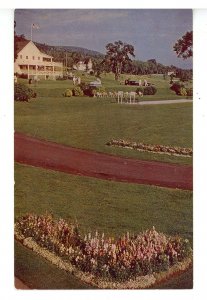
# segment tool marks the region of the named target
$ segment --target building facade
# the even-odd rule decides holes
[[[44,53],[40,51],[32,41],[22,41],[17,44],[17,52],[18,56],[14,64],[14,73],[18,75],[24,74],[26,78],[31,79],[55,79],[63,76],[63,62],[54,62],[53,57]]]

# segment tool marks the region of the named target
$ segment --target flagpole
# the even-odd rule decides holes
[[[33,24],[31,24],[31,42],[32,40],[32,32]]]

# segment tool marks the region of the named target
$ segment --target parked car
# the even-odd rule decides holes
[[[125,80],[125,85],[129,85],[140,86],[146,86],[146,85],[142,84],[140,85],[140,82],[135,80]],[[147,86],[155,85],[150,83],[150,82],[148,82],[147,81]]]

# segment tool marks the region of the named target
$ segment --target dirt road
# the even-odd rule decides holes
[[[160,162],[139,160],[90,151],[70,147],[59,144],[38,139],[19,133],[15,133],[15,161],[23,164],[50,169],[67,173],[72,174],[92,177],[109,180],[142,184],[154,185],[173,188],[192,190],[192,167]]]

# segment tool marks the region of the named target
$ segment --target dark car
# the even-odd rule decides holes
[[[140,81],[130,80],[125,80],[125,85],[129,85],[140,86],[139,82]],[[148,86],[155,85],[150,83],[150,82],[147,82],[147,86]],[[141,86],[145,86],[143,84]]]
[[[139,82],[134,80],[125,80],[125,85],[135,85],[139,86]]]

